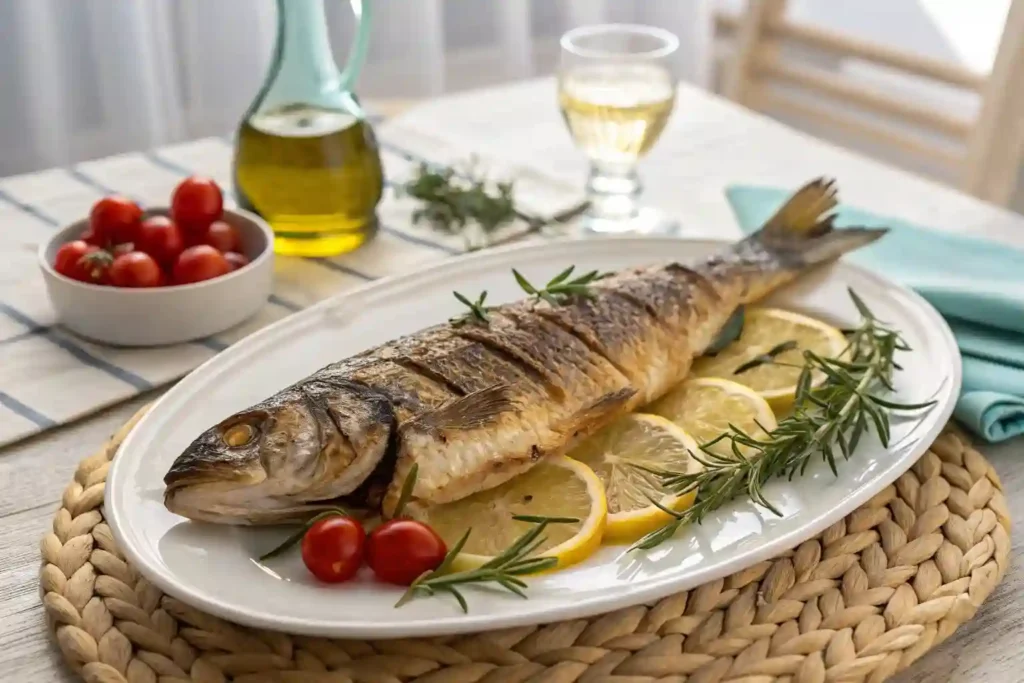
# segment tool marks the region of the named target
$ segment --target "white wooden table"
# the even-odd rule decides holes
[[[844,200],[937,228],[988,236],[1024,247],[1024,217],[983,203],[950,189],[808,137],[703,92],[685,87],[680,93],[676,112],[663,138],[644,165],[648,202],[676,215],[691,235],[728,237],[739,234],[722,193],[725,185],[738,182],[795,186],[819,174],[836,177]],[[138,408],[156,395],[149,395],[73,425],[0,451],[0,682],[39,683],[73,680],[48,636],[38,592],[39,543],[78,461],[94,449]],[[533,167],[557,178],[582,183],[585,167],[569,140],[555,107],[553,82],[540,80],[435,100],[408,112],[402,118],[463,149]],[[896,680],[903,683],[987,681],[993,683],[1024,681],[1024,616],[1024,569],[1016,562],[1000,587],[972,621]],[[1004,481],[1013,518],[1024,520],[1024,446],[1018,441],[984,449]],[[1020,537],[1013,534],[1013,558],[1021,555]]]

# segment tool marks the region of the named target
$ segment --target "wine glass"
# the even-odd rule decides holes
[[[569,31],[561,37],[561,59],[558,77],[558,99],[563,117],[576,144],[589,158],[590,168],[586,191],[590,206],[584,220],[585,230],[602,234],[639,233],[645,234],[674,232],[678,225],[653,209],[639,206],[642,187],[636,168],[638,160],[652,148],[664,129],[674,106],[676,87],[669,60],[679,47],[679,39],[668,31],[656,27],[626,24],[607,24],[581,27]]]

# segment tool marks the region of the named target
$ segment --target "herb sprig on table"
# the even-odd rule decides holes
[[[457,175],[453,168],[436,168],[422,163],[412,179],[404,185],[405,194],[423,202],[423,206],[413,213],[413,222],[425,221],[438,230],[449,233],[459,233],[470,223],[475,223],[487,234],[515,219],[517,215],[513,199],[514,184],[510,182],[487,183],[485,179],[472,175]]]
[[[527,224],[526,233],[541,231],[544,227],[567,222],[582,214],[588,206],[586,201],[548,219],[529,215],[518,208],[514,198],[514,181],[489,182],[474,171],[472,162],[467,172],[458,172],[455,168],[420,164],[412,178],[402,186],[401,193],[422,202],[422,206],[415,210],[412,217],[414,224],[424,222],[437,230],[450,234],[464,234],[470,249],[492,245],[495,231],[517,219]],[[469,235],[474,230],[482,234],[482,240],[472,240]]]
[[[848,459],[866,433],[875,433],[885,447],[890,440],[890,412],[895,411],[912,411],[930,407],[934,402],[900,403],[884,397],[885,393],[893,390],[892,373],[901,367],[894,361],[895,352],[911,350],[899,333],[881,323],[852,289],[848,292],[862,318],[859,326],[847,332],[848,345],[839,358],[826,358],[808,350],[804,351],[792,414],[779,422],[776,428],[756,437],[732,425],[728,432],[701,446],[701,453],[692,455],[705,467],[696,474],[654,470],[667,492],[678,495],[697,490],[695,503],[685,511],[678,512],[651,501],[672,517],[668,523],[637,541],[631,549],[651,549],[669,539],[685,524],[702,521],[708,514],[730,501],[744,496],[782,516],[765,496],[764,487],[772,478],[802,476],[812,461],[821,457],[837,475],[836,452]],[[731,443],[731,454],[714,453],[708,449],[721,442]],[[760,363],[775,362],[769,353]],[[820,384],[813,386],[815,376],[824,378]]]

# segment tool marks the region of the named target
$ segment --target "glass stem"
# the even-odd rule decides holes
[[[629,221],[637,217],[639,210],[639,199],[642,192],[642,185],[635,166],[630,164],[613,164],[592,162],[586,186],[587,199],[590,203],[589,218],[607,223],[607,230],[615,231],[613,227],[617,223],[622,226],[621,231],[630,231]]]

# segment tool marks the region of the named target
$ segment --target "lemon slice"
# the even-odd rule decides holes
[[[607,516],[607,510],[603,486],[593,471],[583,463],[566,457],[554,457],[541,462],[526,472],[499,486],[450,503],[429,507],[415,513],[416,517],[430,525],[451,548],[469,528],[473,528],[466,544],[451,567],[457,571],[478,567],[503,551],[535,525],[513,519],[513,515],[523,515],[577,518],[578,522],[570,524],[550,524],[542,534],[547,540],[537,548],[536,554],[558,558],[558,569],[583,561],[600,546]]]
[[[754,438],[765,437],[765,430],[773,430],[777,425],[775,415],[767,402],[755,391],[736,382],[719,378],[696,378],[685,382],[645,408],[645,412],[662,416],[681,427],[700,445],[709,443],[724,433],[730,433],[730,423]],[[710,446],[710,452],[725,455],[733,455],[731,441],[724,440]]]
[[[679,496],[666,494],[657,476],[648,470],[668,470],[676,472],[697,472],[702,466],[690,456],[697,448],[697,444],[684,430],[661,416],[637,413],[623,416],[586,440],[570,452],[570,457],[585,462],[597,475],[606,489],[608,516],[604,539],[615,542],[630,542],[665,524],[671,516],[651,503],[652,498],[671,510],[681,511],[691,506],[696,494],[692,492]]]
[[[777,413],[790,408],[795,396],[797,382],[803,362],[803,351],[809,349],[824,357],[838,357],[848,344],[841,331],[821,321],[794,312],[769,308],[753,308],[747,310],[741,336],[716,355],[699,358],[694,364],[691,374],[698,377],[719,377],[734,381],[751,388],[764,398]],[[736,374],[743,365],[786,341],[796,341],[797,347],[774,356],[775,363],[762,364]],[[817,374],[812,378],[815,385],[823,381],[823,375]],[[780,363],[792,364],[798,367],[789,367]]]

